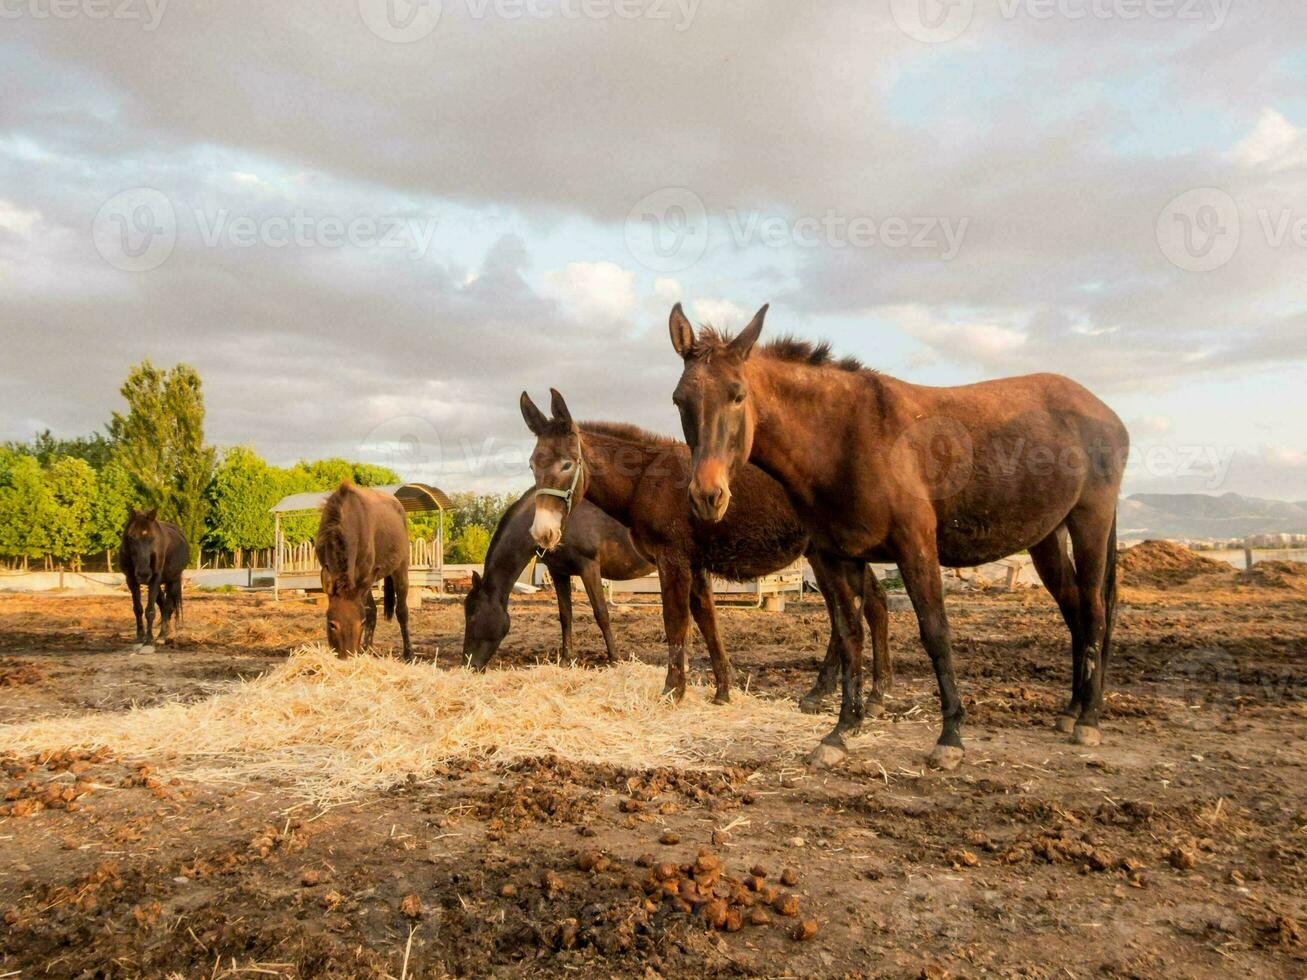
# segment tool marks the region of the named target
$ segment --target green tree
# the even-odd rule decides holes
[[[63,455],[52,460],[44,470],[48,490],[47,505],[44,515],[49,555],[60,561],[80,568],[81,558],[92,548],[92,528],[91,515],[96,493],[96,473],[85,460]]]
[[[448,560],[454,564],[482,563],[485,559],[491,539],[491,531],[480,524],[469,524],[455,537],[449,550]]]
[[[135,488],[129,475],[118,461],[110,459],[99,472],[90,517],[90,532],[91,546],[95,551],[104,551],[108,568],[113,569],[113,555],[120,546],[124,528],[130,511],[137,501]]]
[[[131,371],[121,390],[129,408],[126,414],[113,413],[108,432],[116,445],[115,457],[131,477],[145,505],[159,508],[160,516],[176,521],[197,553],[202,540],[209,501],[205,494],[214,469],[215,449],[204,444],[204,410],[201,380],[194,369],[182,363],[165,372],[145,360]]]
[[[207,491],[210,503],[209,522],[209,540],[212,547],[229,552],[268,547],[273,543],[273,518],[269,509],[284,495],[282,473],[270,466],[249,447],[237,446],[226,450]]]
[[[25,568],[30,559],[48,555],[50,548],[48,530],[53,506],[44,472],[35,456],[5,449],[0,455],[0,551],[7,557],[21,559]]]
[[[93,433],[88,436],[68,438],[56,438],[48,428],[36,434],[28,443],[7,443],[5,448],[35,456],[42,466],[47,466],[59,456],[68,456],[83,460],[98,472],[104,467],[112,456],[113,443],[101,433]]]

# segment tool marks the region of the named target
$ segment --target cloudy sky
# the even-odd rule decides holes
[[[709,0],[0,0],[0,439],[87,432],[106,421],[128,366],[142,358],[195,364],[205,379],[211,440],[249,444],[276,463],[332,454],[371,459],[451,489],[512,489],[528,482],[517,392],[561,388],[576,414],[678,431],[669,396],[680,366],[665,333],[669,305],[682,299],[693,318],[733,327],[770,301],[769,329],[825,338],[888,373],[926,384],[950,384],[1041,369],[1067,373],[1095,389],[1129,424],[1135,448],[1125,490],[1229,492],[1307,500],[1307,3],[1242,0],[864,0],[810,4]]]

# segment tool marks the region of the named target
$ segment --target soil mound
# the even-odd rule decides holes
[[[1147,540],[1137,545],[1120,551],[1118,555],[1118,567],[1123,583],[1130,586],[1167,587],[1183,584],[1198,576],[1222,572],[1227,573],[1233,571],[1230,565],[1204,557],[1181,544],[1162,540]]]
[[[1247,569],[1238,573],[1237,580],[1240,585],[1264,588],[1307,590],[1307,563],[1294,561],[1267,560],[1254,563],[1251,569]]]

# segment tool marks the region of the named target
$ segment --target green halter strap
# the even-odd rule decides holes
[[[571,484],[566,491],[557,488],[543,487],[536,489],[536,496],[553,496],[561,498],[565,504],[565,514],[560,526],[560,536],[565,528],[567,518],[572,510],[575,492],[583,467],[583,459],[578,455],[574,474]],[[543,558],[545,554],[544,548],[536,547],[537,558]]]

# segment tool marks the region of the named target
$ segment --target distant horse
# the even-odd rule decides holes
[[[895,561],[919,619],[921,638],[934,666],[941,697],[942,731],[929,762],[951,770],[961,762],[963,710],[955,682],[939,567],[975,566],[1027,549],[1072,634],[1072,696],[1057,726],[1083,745],[1098,745],[1104,669],[1108,661],[1115,604],[1116,504],[1128,450],[1127,430],[1112,410],[1083,387],[1060,375],[1040,374],[956,387],[924,387],[866,370],[854,360],[833,360],[828,347],[785,338],[754,351],[767,307],[733,340],[707,327],[697,336],[677,303],[670,316],[671,342],[685,364],[673,397],[694,459],[689,494],[696,512],[708,521],[722,520],[750,461],[782,484],[806,529],[821,548],[854,561]],[[811,756],[814,764],[833,764],[847,754],[841,734],[856,731],[863,719],[859,626],[855,605],[842,594],[838,620],[847,625],[841,712],[838,725]]]
[[[665,690],[679,700],[684,695],[688,665],[688,624],[692,615],[708,648],[716,683],[715,701],[728,702],[733,672],[717,630],[711,573],[732,581],[747,581],[785,568],[808,550],[808,541],[780,486],[755,467],[743,467],[738,485],[739,505],[720,523],[696,521],[684,494],[690,473],[690,454],[685,444],[623,424],[603,422],[574,423],[562,396],[551,388],[553,418],[546,418],[524,391],[520,399],[523,418],[538,439],[530,460],[537,486],[532,537],[546,551],[558,546],[576,503],[585,498],[628,527],[636,547],[656,561],[670,658]],[[874,574],[858,562],[840,571],[839,589],[854,589],[873,633],[873,698],[877,704],[893,680],[888,649],[888,614],[885,594]],[[840,666],[833,637],[817,683],[800,703],[806,711],[818,710],[822,696],[834,689]],[[821,554],[809,551],[810,562],[826,600],[836,583]]]
[[[331,648],[339,655],[353,654],[371,647],[378,613],[371,589],[376,581],[384,579],[383,596],[385,617],[399,619],[404,658],[412,658],[407,607],[409,547],[406,516],[403,507],[395,497],[345,482],[325,502],[315,543],[316,554],[322,567],[321,584],[328,598],[327,637]]]
[[[592,504],[582,501],[576,505],[566,525],[561,543],[542,557],[554,583],[562,632],[562,651],[570,657],[573,645],[571,576],[580,576],[605,642],[609,663],[618,660],[601,580],[624,580],[641,577],[653,571],[653,565],[635,548],[628,530]],[[494,532],[485,560],[485,576],[473,573],[472,586],[464,602],[465,626],[463,659],[478,671],[485,668],[510,630],[508,603],[513,584],[537,549],[531,535],[535,491],[529,491],[510,506]]]
[[[153,652],[155,604],[161,612],[159,631],[159,645],[167,644],[170,617],[179,628],[182,621],[182,575],[189,562],[189,548],[184,535],[175,523],[157,520],[157,509],[153,508],[147,511],[133,510],[125,525],[118,560],[132,596],[136,625],[135,643],[141,652]],[[147,595],[143,610],[141,595],[141,585],[146,585]]]

